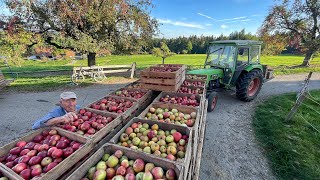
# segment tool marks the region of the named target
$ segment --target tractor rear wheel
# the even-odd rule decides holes
[[[208,112],[212,112],[215,108],[217,103],[218,97],[216,92],[212,92],[212,94],[211,92],[208,98],[208,105],[207,110]]]
[[[261,89],[263,81],[263,76],[261,71],[259,70],[254,70],[252,71],[241,75],[238,80],[236,86],[236,95],[241,101],[245,101],[248,102],[254,100],[257,95]]]

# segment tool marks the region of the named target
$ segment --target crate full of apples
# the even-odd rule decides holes
[[[146,100],[149,96],[151,96],[152,91],[148,90],[140,89],[135,89],[121,88],[110,94],[110,96],[115,96],[129,98],[136,100],[140,102],[142,102]]]
[[[202,87],[186,86],[181,86],[177,91],[178,93],[193,94],[197,94],[203,96],[201,97],[205,97],[206,93],[206,88]]]
[[[199,121],[200,116],[199,111],[199,109],[193,107],[185,106],[180,106],[175,104],[163,103],[159,103],[155,102],[151,104],[138,116],[141,118],[148,120],[152,120],[166,123],[171,124],[179,125],[187,127],[193,127],[195,123]]]
[[[190,79],[186,79],[182,84],[182,86],[187,86],[200,87],[205,88],[206,86],[206,81],[204,80],[198,80]]]
[[[9,174],[8,178],[13,179],[30,179],[34,178],[47,179],[56,179],[60,176],[87,154],[92,148],[89,144],[88,140],[85,138],[71,134],[54,127],[50,128],[40,129],[0,148],[0,161],[5,169]]]
[[[192,132],[188,127],[184,127],[175,125],[168,126],[167,124],[155,121],[144,120],[139,118],[134,118],[120,131],[109,141],[115,143],[121,146],[125,147],[152,155],[154,157],[160,157],[168,160],[175,161],[179,163],[187,163],[190,158],[191,145],[189,142],[189,138],[191,141]]]
[[[206,82],[207,78],[207,75],[201,75],[191,74],[187,74],[186,77],[186,79],[199,80],[205,80]]]
[[[182,167],[172,162],[165,161],[161,159],[151,157],[145,154],[137,152],[112,144],[107,143],[99,149],[85,162],[74,172],[66,179],[68,180],[89,179],[125,179],[129,180],[142,179],[157,179],[180,180],[184,178],[180,174]]]
[[[111,96],[107,96],[103,98],[88,105],[87,107],[91,109],[100,110],[98,111],[113,113],[119,116],[121,116],[125,119],[130,116],[133,112],[133,111],[137,109],[139,105],[136,100],[135,100],[128,98]]]
[[[121,120],[120,116],[111,113],[98,111],[93,109],[84,108],[77,111],[77,119],[72,122],[67,124],[59,125],[59,127],[72,132],[88,138],[92,139],[93,143],[95,143],[99,141],[120,124],[122,120]]]
[[[202,100],[202,96],[201,96],[197,94],[192,94],[178,93],[162,92],[155,98],[153,102],[158,102],[175,104],[184,106],[188,106],[200,108]]]

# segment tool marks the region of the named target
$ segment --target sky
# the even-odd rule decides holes
[[[182,36],[187,37],[191,35],[218,36],[222,34],[227,35],[235,31],[241,31],[243,28],[248,33],[256,34],[259,28],[262,24],[271,7],[275,4],[274,0],[153,0],[154,7],[151,11],[151,16],[157,19],[160,24],[160,33],[157,37],[172,38]]]

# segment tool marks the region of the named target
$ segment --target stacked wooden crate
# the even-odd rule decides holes
[[[158,65],[152,66],[144,70],[140,73],[141,78],[142,88],[147,89],[158,91],[173,92],[177,91],[185,79],[185,75],[186,67],[185,65],[173,64],[165,64],[161,65]]]

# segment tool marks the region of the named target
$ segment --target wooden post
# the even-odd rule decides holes
[[[136,63],[135,61],[132,65],[131,74],[130,78],[132,79],[134,76],[135,71],[136,67]]]
[[[307,78],[305,79],[305,83],[303,87],[300,92],[299,91],[298,97],[295,104],[292,108],[288,115],[287,114],[286,122],[291,121],[299,107],[300,107],[301,104],[304,100],[306,96],[307,89],[312,73],[313,72],[309,72],[309,74]]]

